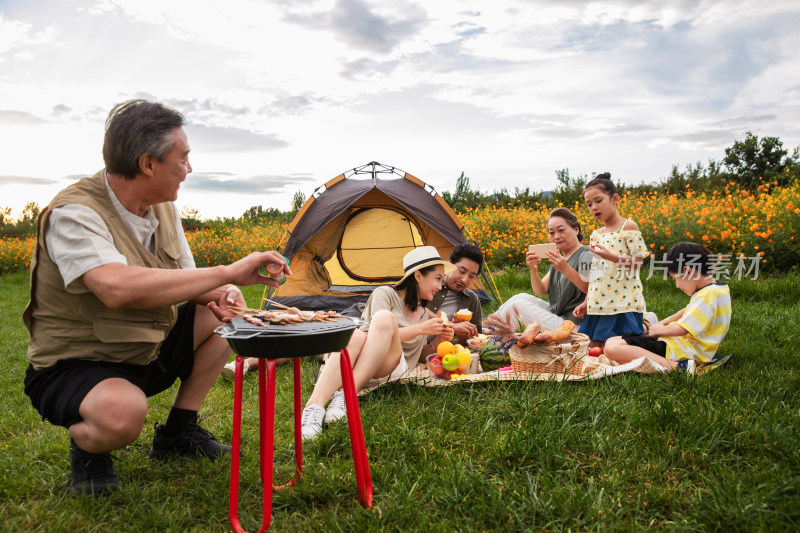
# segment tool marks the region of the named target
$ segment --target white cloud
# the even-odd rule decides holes
[[[189,123],[185,129],[192,145],[194,150],[203,150],[211,152],[218,151],[235,154],[240,152],[257,151],[267,151],[279,149],[286,147],[287,143],[275,134],[264,134],[245,129],[202,125]]]
[[[575,173],[608,170],[630,182],[665,176],[673,165],[721,157],[723,148],[747,131],[780,136],[787,147],[800,144],[800,69],[798,63],[800,9],[795,2],[716,2],[709,0],[517,1],[441,0],[436,2],[359,0],[230,1],[80,0],[74,2],[10,0],[0,15],[0,144],[5,175],[59,180],[66,174],[94,173],[103,163],[99,156],[105,116],[114,103],[136,96],[161,100],[186,114],[196,181],[183,187],[181,201],[196,205],[204,216],[238,215],[253,203],[287,209],[295,189],[306,192],[345,169],[374,160],[398,166],[443,189],[451,188],[463,169],[481,189],[522,186],[546,189],[555,184],[553,170],[568,167]],[[234,194],[231,184],[212,194],[208,189],[231,179],[264,193]]]
[[[264,195],[276,190],[282,191],[288,187],[293,187],[313,181],[311,177],[303,174],[283,175],[271,175],[239,176],[228,173],[193,173],[185,183],[184,188],[210,192],[259,195]]]
[[[44,120],[26,111],[4,110],[0,110],[0,124],[11,124],[32,125],[41,124],[45,122]]]
[[[2,55],[25,46],[47,44],[53,42],[54,32],[54,28],[50,26],[45,27],[40,30],[33,30],[30,24],[19,21],[7,19],[1,11],[0,14],[0,61],[3,61]],[[23,54],[17,57],[32,57],[32,54]]]
[[[36,177],[16,176],[10,176],[0,175],[0,186],[11,185],[27,186],[44,185],[52,185],[60,182],[56,180]]]
[[[306,28],[333,32],[339,40],[348,46],[359,50],[387,54],[404,41],[412,39],[425,21],[425,12],[421,7],[407,2],[392,3],[390,7],[385,4],[371,4],[362,0],[336,0],[331,9],[312,13],[289,13],[284,20]]]

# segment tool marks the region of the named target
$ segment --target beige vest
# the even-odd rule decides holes
[[[149,207],[159,223],[154,235],[156,253],[152,253],[136,240],[114,207],[108,194],[101,171],[90,178],[85,178],[61,191],[40,214],[37,241],[31,262],[31,298],[23,316],[29,335],[28,357],[35,369],[46,368],[61,360],[76,359],[129,363],[143,365],[149,363],[157,357],[159,347],[177,319],[177,309],[175,305],[146,310],[112,309],[107,307],[92,293],[72,294],[66,291],[63,278],[46,250],[45,235],[51,210],[67,204],[79,204],[93,209],[103,219],[111,234],[118,251],[127,258],[128,265],[152,268],[179,268],[180,247],[173,209],[169,201]]]

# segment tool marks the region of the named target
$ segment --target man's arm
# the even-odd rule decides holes
[[[467,338],[468,339],[476,335],[478,331],[475,325],[470,321],[466,322],[451,323],[454,333],[459,339],[461,342],[465,342]]]
[[[220,300],[211,300],[225,293],[229,284],[240,285],[250,285],[259,283],[277,286],[278,283],[259,272],[260,267],[271,262],[286,263],[281,255],[274,251],[252,253],[241,260],[228,265],[196,269],[159,269],[124,265],[120,263],[110,263],[91,269],[83,275],[83,282],[107,307],[114,309],[145,309],[165,306],[191,300],[201,303]],[[283,269],[287,275],[291,273],[287,264]]]
[[[207,305],[212,302],[219,302],[221,298],[225,297],[225,295],[231,295],[231,299],[227,302],[233,304],[239,298],[235,298],[237,291],[240,295],[242,293],[237,286],[232,284],[226,284],[191,299],[192,302],[198,305]],[[243,296],[241,303],[236,303],[236,305],[244,305]]]
[[[232,265],[201,269],[195,269],[191,253],[180,228],[178,214],[175,220],[181,239],[181,269],[158,269],[126,265],[126,258],[116,249],[112,236],[100,216],[90,208],[75,204],[70,204],[53,210],[50,216],[45,241],[50,258],[58,265],[67,289],[73,292],[91,291],[110,308],[149,308],[175,304],[188,300],[201,304],[217,302],[222,309],[228,304],[245,305],[240,291],[231,284],[273,283],[258,272],[260,264],[286,261],[276,252],[263,252],[254,254]],[[290,273],[287,264],[283,271]]]

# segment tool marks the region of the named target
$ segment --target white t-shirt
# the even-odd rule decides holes
[[[45,241],[49,257],[58,267],[68,292],[75,294],[89,292],[81,278],[89,270],[109,263],[121,263],[127,266],[127,260],[116,248],[110,231],[98,213],[89,207],[77,204],[68,204],[52,210],[49,218]],[[141,217],[130,212],[119,201],[104,176],[105,185],[114,207],[136,239],[150,251],[154,252],[154,234],[159,223],[149,210]],[[181,254],[179,261],[180,268],[195,268],[195,263],[183,230],[179,212],[172,203],[177,231],[180,240]]]

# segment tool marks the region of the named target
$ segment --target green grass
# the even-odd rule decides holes
[[[346,424],[333,425],[304,449],[304,474],[297,487],[274,494],[273,529],[284,531],[393,531],[590,530],[797,531],[800,527],[800,381],[797,362],[800,276],[796,274],[732,283],[734,310],[732,328],[720,351],[737,355],[724,368],[696,379],[680,374],[644,376],[632,373],[586,383],[524,382],[485,383],[436,388],[392,384],[364,396],[360,403],[375,491],[375,505],[370,511],[359,507]],[[28,278],[22,273],[0,276],[0,322],[4,339],[0,351],[0,514],[5,531],[229,531],[227,512],[229,461],[185,460],[155,465],[147,457],[155,422],[164,421],[176,388],[152,399],[145,432],[131,445],[114,453],[122,490],[98,501],[69,494],[68,432],[41,421],[22,391],[27,335],[20,316],[27,300]],[[257,391],[255,374],[246,376],[240,516],[247,531],[259,529],[261,493],[257,465]],[[278,371],[276,482],[281,484],[292,475],[291,370],[286,365]],[[233,386],[219,381],[203,408],[204,424],[223,441],[230,442]],[[672,313],[688,300],[669,281],[649,280],[644,284],[648,307],[662,317]],[[526,275],[512,272],[497,276],[500,292],[506,297],[527,287]],[[303,361],[305,399],[318,363]],[[247,301],[256,305],[262,292],[249,287]]]

